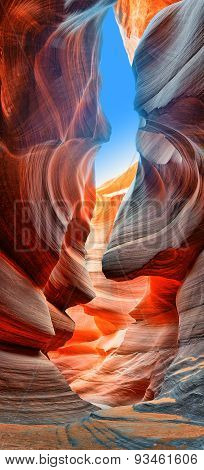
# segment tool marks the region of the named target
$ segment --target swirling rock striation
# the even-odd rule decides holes
[[[203,168],[203,78],[201,52],[203,45],[202,24],[203,0],[143,2],[147,8],[138,37],[142,34],[149,19],[153,17],[140,42],[132,63],[138,89],[135,105],[142,117],[137,139],[137,146],[141,157],[135,181],[123,200],[115,221],[114,217],[124,194],[124,188],[113,190],[113,183],[95,194],[93,161],[97,148],[109,135],[109,130],[98,103],[98,64],[101,22],[106,9],[115,2],[109,0],[71,1],[21,0],[6,0],[0,10],[1,75],[1,153],[0,176],[2,182],[1,199],[1,310],[2,326],[0,352],[1,359],[0,412],[2,448],[34,447],[78,449],[204,448],[203,393]],[[138,27],[137,19],[142,3],[120,0],[115,9],[125,37],[132,40]],[[110,197],[114,202],[114,208],[103,207],[101,220],[97,205],[92,227],[97,246],[93,247],[87,239],[96,198],[106,200]],[[68,386],[67,381],[72,383],[73,390],[91,402],[115,407],[101,411],[82,400]],[[132,55],[136,43],[125,41],[128,52]],[[101,271],[101,257],[104,250],[103,269],[106,279]],[[88,270],[84,261],[88,247]],[[152,15],[168,4],[156,17]],[[73,320],[77,326],[73,335]],[[48,352],[56,366],[46,356]],[[70,316],[64,313],[68,306]]]
[[[99,75],[98,68],[101,23],[106,9],[114,2],[110,0],[85,2],[46,0],[6,0],[0,7],[0,81],[1,85],[0,102],[0,137],[1,141],[0,176],[1,185],[0,194],[0,244],[1,248],[0,271],[1,285],[0,289],[1,351],[0,422],[36,423],[67,422],[95,408],[82,400],[71,390],[58,370],[46,357],[47,351],[63,345],[73,334],[73,321],[65,312],[66,307],[85,303],[93,299],[95,295],[91,279],[85,265],[85,244],[90,228],[90,223],[95,203],[94,158],[99,145],[109,137],[109,129],[98,102]]]
[[[106,279],[102,272],[101,262],[103,254],[106,248],[117,211],[123,197],[126,193],[135,176],[136,168],[136,163],[119,177],[107,182],[96,191],[96,204],[93,218],[91,222],[91,232],[86,244],[87,254],[87,266],[93,283],[96,296],[92,301],[83,306],[78,306],[68,309],[69,314],[75,322],[75,330],[72,338],[56,351],[49,352],[49,356],[62,373],[71,386],[83,399],[100,406],[115,406],[139,401],[145,395],[158,354],[152,354],[152,345],[148,344],[144,354],[143,340],[138,339],[131,350],[127,345],[128,341],[126,333],[128,327],[134,329],[135,325],[135,319],[130,313],[143,297],[149,287],[148,278],[142,277],[138,280],[132,281],[125,281],[119,284],[111,280]],[[149,325],[151,332],[156,332],[158,338],[161,333],[159,323],[155,326],[152,320]],[[177,332],[177,315],[174,326]],[[141,331],[141,323],[138,332]],[[135,336],[137,335],[137,325]]]
[[[107,277],[121,281],[125,277],[131,279],[141,276],[148,275],[153,282],[149,298],[144,298],[133,312],[136,316],[145,314],[149,306],[162,311],[165,319],[165,304],[171,291],[172,311],[177,311],[179,316],[178,347],[170,361],[160,385],[156,384],[156,394],[154,400],[134,405],[135,419],[139,419],[137,414],[149,413],[150,419],[163,413],[170,417],[177,416],[182,421],[204,424],[202,403],[203,389],[203,324],[201,311],[203,311],[203,224],[204,220],[203,151],[203,78],[202,59],[203,37],[202,33],[203,17],[203,2],[184,0],[161,11],[152,21],[145,31],[135,55],[133,68],[137,81],[138,91],[135,104],[141,115],[141,124],[137,137],[137,144],[141,159],[135,182],[129,198],[124,200],[117,216],[108,247],[103,259],[103,271]],[[191,440],[189,427],[182,445],[203,447],[203,440]],[[159,282],[168,288],[161,291],[159,306],[155,303]],[[111,413],[107,412],[105,420],[112,420]],[[174,446],[178,445],[178,441],[174,438]],[[121,420],[124,413],[121,408]]]
[[[119,24],[124,43],[126,49],[131,63],[133,62],[136,47],[137,47],[140,39],[149,23],[156,13],[163,9],[167,6],[173,4],[171,3],[176,3],[176,0],[118,0],[115,7],[116,14]]]

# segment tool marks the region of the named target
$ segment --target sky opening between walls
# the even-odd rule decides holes
[[[134,77],[129,59],[124,47],[122,38],[115,18],[113,9],[111,7],[104,20],[103,27],[103,38],[102,45],[100,69],[102,84],[100,96],[100,100],[102,108],[107,118],[111,125],[112,131],[109,143],[103,144],[96,158],[96,186],[98,187],[104,182],[121,174],[138,159],[135,142],[139,119],[137,113],[134,109],[134,102],[136,90]]]

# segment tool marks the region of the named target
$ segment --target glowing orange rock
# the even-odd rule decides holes
[[[164,8],[176,2],[176,0],[118,0],[115,8],[118,19],[121,26],[121,32],[124,40],[125,46],[129,56],[131,63],[134,56],[135,49],[144,31],[155,14]]]

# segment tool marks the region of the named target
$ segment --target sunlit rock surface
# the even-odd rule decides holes
[[[1,228],[0,303],[1,332],[0,337],[0,448],[89,449],[204,449],[203,376],[203,197],[203,106],[202,33],[203,1],[117,2],[116,13],[130,58],[137,83],[136,108],[141,115],[141,125],[137,137],[137,148],[141,156],[135,180],[126,194],[137,170],[133,167],[118,179],[107,183],[95,193],[93,162],[97,149],[109,136],[109,128],[100,109],[98,98],[99,83],[98,70],[101,22],[107,7],[115,2],[109,0],[71,1],[63,2],[53,1],[6,0],[0,8],[1,64],[1,158],[0,163],[1,203],[0,224]]]
[[[168,6],[176,2],[178,0],[118,0],[115,7],[116,15],[117,19],[118,19],[124,43],[126,49],[131,63],[133,62],[135,50],[138,45],[140,39],[149,23],[156,13]]]
[[[134,315],[130,314],[149,289],[149,279],[142,277],[138,280],[119,283],[106,279],[102,272],[101,261],[109,239],[115,216],[122,199],[126,193],[135,176],[136,164],[119,177],[109,181],[97,190],[95,211],[91,224],[91,232],[86,244],[87,254],[87,266],[93,283],[96,296],[94,300],[84,306],[78,306],[68,309],[69,316],[75,321],[75,329],[72,339],[56,351],[49,352],[49,356],[61,371],[72,388],[84,399],[100,406],[115,406],[119,404],[126,404],[138,401],[144,397],[150,381],[152,372],[158,359],[158,353],[152,355],[152,345],[147,346],[144,353],[143,342],[138,336],[137,331],[141,331],[141,322],[136,328]],[[129,329],[137,340],[129,351],[128,339],[124,339],[128,335]],[[157,336],[161,335],[160,327],[154,328],[154,323],[148,325]],[[174,325],[177,332],[177,314]]]
[[[123,405],[153,398],[155,394],[160,388],[165,371],[173,357],[177,347],[178,329],[178,316],[175,304],[175,298],[180,282],[176,281],[169,282],[161,278],[154,278],[142,277],[133,281],[126,281],[119,283],[106,279],[101,271],[101,260],[109,239],[114,219],[120,203],[135,176],[136,166],[134,165],[123,175],[108,182],[97,190],[97,196],[94,216],[92,220],[90,237],[87,241],[87,263],[96,293],[95,299],[84,307],[75,307],[68,310],[69,314],[75,322],[75,330],[72,339],[57,351],[50,352],[49,356],[61,371],[72,388],[83,398],[99,406],[112,406]]]

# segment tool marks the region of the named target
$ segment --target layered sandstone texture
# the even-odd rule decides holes
[[[72,391],[60,372],[47,356],[47,352],[61,346],[73,335],[74,323],[66,311],[67,307],[85,303],[93,299],[95,295],[91,279],[85,265],[85,246],[95,202],[95,192],[93,163],[96,151],[100,144],[108,138],[109,131],[98,102],[98,90],[99,86],[98,67],[100,40],[100,26],[107,2],[102,2],[97,15],[93,11],[93,1],[87,2],[84,12],[84,2],[67,2],[36,0],[6,0],[0,7],[0,49],[1,109],[0,132],[1,138],[0,179],[1,183],[0,238],[1,247],[0,270],[0,319],[1,323],[0,340],[1,371],[0,388],[0,422],[28,424],[64,423],[85,415],[95,408]]]
[[[118,20],[124,42],[124,44],[128,54],[130,62],[132,62],[134,58],[135,50],[138,45],[140,40],[146,28],[156,13],[168,6],[176,2],[178,0],[117,0],[115,8],[116,16],[117,20]]]
[[[202,319],[204,298],[203,283],[203,230],[204,226],[203,145],[204,136],[203,129],[203,70],[202,66],[203,30],[203,2],[186,0],[171,5],[155,16],[145,31],[136,52],[133,63],[133,69],[137,82],[137,93],[135,105],[141,116],[141,123],[137,138],[137,145],[141,158],[135,182],[131,189],[129,198],[122,202],[113,228],[109,244],[103,259],[103,272],[108,278],[121,281],[125,278],[134,279],[150,275],[151,283],[150,292],[133,311],[136,319],[147,312],[160,311],[167,321],[166,310],[167,300],[171,300],[172,309],[178,316],[178,330],[177,347],[162,379],[155,373],[153,377],[155,396],[154,400],[132,406],[137,418],[138,414],[148,413],[157,419],[160,413],[182,422],[203,424],[204,419],[203,399],[203,373],[204,345],[203,340],[204,324]],[[203,447],[204,443],[203,438],[191,440],[189,426],[189,437],[187,431],[186,440],[182,437],[183,445]],[[175,433],[174,444],[179,443]],[[159,379],[159,389],[155,379]],[[145,341],[149,342],[148,334]]]
[[[204,368],[203,317],[204,250],[203,123],[203,69],[202,64],[204,0],[162,1],[119,0],[115,6],[116,15],[137,83],[135,107],[142,118],[137,136],[137,148],[140,154],[138,168],[132,167],[120,177],[108,182],[96,191],[94,180],[94,159],[98,148],[110,135],[110,130],[99,104],[99,58],[102,20],[108,8],[114,5],[114,0],[50,0],[5,0],[0,9],[0,66],[1,94],[0,223],[1,229],[0,290],[0,424],[1,448],[90,449],[204,449],[203,372]]]

